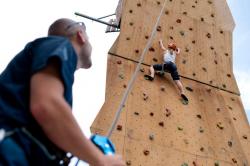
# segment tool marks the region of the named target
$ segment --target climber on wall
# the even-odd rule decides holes
[[[164,74],[165,71],[170,72],[172,77],[180,92],[182,98],[186,101],[188,101],[187,97],[184,95],[184,91],[183,86],[180,80],[180,79],[175,62],[176,55],[179,55],[180,53],[180,48],[177,48],[175,43],[171,42],[168,44],[168,48],[166,48],[164,47],[162,39],[160,39],[159,42],[160,48],[162,49],[163,53],[163,59],[164,63],[162,64],[155,64],[150,67],[150,74],[148,75],[144,75],[145,79],[152,81],[154,80],[155,71],[157,71],[161,74]]]

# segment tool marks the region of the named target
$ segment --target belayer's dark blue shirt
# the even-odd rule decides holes
[[[69,40],[63,37],[52,36],[50,37],[40,38],[28,43],[24,49],[14,57],[12,61],[8,65],[5,70],[1,73],[0,78],[0,128],[7,128],[11,129],[21,127],[34,127],[38,126],[31,114],[29,104],[30,106],[30,83],[31,77],[42,69],[45,68],[51,58],[56,59],[59,61],[61,79],[64,85],[64,97],[70,106],[72,106],[72,86],[74,79],[74,73],[76,69],[77,61],[77,56],[72,45]]]

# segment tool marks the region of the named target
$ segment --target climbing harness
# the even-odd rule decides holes
[[[160,21],[160,19],[163,13],[167,0],[165,0],[162,8],[156,22],[154,26],[150,37],[141,55],[135,71],[132,76],[125,91],[120,104],[117,111],[113,121],[109,130],[108,129],[107,137],[105,137],[98,135],[94,135],[91,137],[91,141],[105,154],[106,150],[108,153],[109,154],[113,154],[115,153],[115,149],[112,143],[109,138],[111,137],[112,133],[114,130],[119,118],[125,103],[129,93],[131,90],[139,71],[140,71],[140,67],[149,48],[151,44],[157,30],[158,25]],[[86,15],[83,15],[79,13],[74,13],[77,15],[82,16],[89,19],[94,19],[92,18],[86,17]],[[76,166],[78,165],[79,161],[79,159],[76,164]],[[100,22],[100,20],[96,20],[94,21]]]

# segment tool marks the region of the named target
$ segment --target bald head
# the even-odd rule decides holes
[[[73,20],[65,18],[64,18],[56,20],[54,23],[53,22],[49,28],[48,32],[48,36],[53,36],[51,35],[57,36],[61,36],[69,38],[70,37],[76,33],[78,31],[84,29],[85,31],[85,25],[83,23],[79,23]]]

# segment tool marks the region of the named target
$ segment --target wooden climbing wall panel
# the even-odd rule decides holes
[[[226,1],[222,0],[215,1],[211,0],[205,1],[198,0],[194,1],[174,0],[168,0],[156,34],[131,91],[124,106],[120,117],[111,138],[115,145],[118,153],[122,154],[128,165],[143,166],[185,166],[238,165],[247,166],[250,162],[250,128],[241,101],[232,68],[232,32],[234,25],[230,12],[227,7]],[[121,31],[119,36],[109,52],[108,58],[105,102],[91,127],[91,132],[106,135],[121,101],[122,97],[135,70],[139,58],[148,40],[164,1],[142,0],[125,0],[123,4]],[[181,55],[177,59],[177,65],[186,94],[190,100],[188,105],[182,103],[176,87],[171,77],[167,72],[164,76],[156,76],[153,82],[144,79],[144,74],[148,73],[149,66],[156,63],[162,63],[158,41],[162,37],[165,45],[173,39],[178,44],[182,51]],[[218,16],[226,18],[223,24]],[[218,11],[223,8],[224,12]]]

